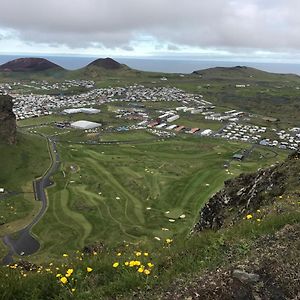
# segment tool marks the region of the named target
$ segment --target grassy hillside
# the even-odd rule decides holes
[[[36,261],[43,261],[59,257],[66,251],[74,251],[97,241],[105,241],[106,245],[115,246],[125,240],[131,243],[148,242],[153,242],[167,238],[184,238],[195,223],[200,208],[207,199],[211,195],[221,188],[225,180],[241,172],[255,170],[259,167],[281,159],[285,155],[282,151],[276,158],[273,153],[269,158],[266,151],[266,160],[257,160],[256,152],[246,161],[242,164],[232,163],[229,170],[224,169],[223,165],[225,161],[230,160],[234,152],[239,151],[244,145],[240,143],[225,143],[215,139],[181,138],[164,141],[152,141],[146,133],[144,141],[139,134],[140,143],[135,143],[137,137],[131,132],[132,143],[120,144],[91,146],[60,143],[59,150],[63,163],[60,171],[54,177],[55,187],[48,189],[49,207],[45,216],[34,228],[34,232],[42,243],[42,249],[29,259]],[[265,151],[265,148],[258,148],[257,152]],[[127,138],[131,140],[128,133]]]
[[[191,235],[187,240],[176,236],[171,240],[134,244],[125,242],[113,247],[99,244],[77,251],[68,251],[55,261],[50,261],[46,264],[36,265],[23,263],[0,269],[0,277],[5,278],[0,286],[0,293],[4,299],[167,299],[180,299],[197,297],[201,299],[249,299],[255,295],[267,299],[293,299],[297,294],[299,286],[299,225],[300,218],[299,203],[299,185],[295,186],[295,177],[300,172],[299,156],[293,156],[284,164],[280,164],[275,168],[277,172],[288,169],[287,181],[282,180],[286,187],[282,195],[274,197],[254,210],[241,213],[233,226],[228,223],[216,232],[210,230]],[[233,271],[244,272],[244,277],[237,277]],[[261,192],[268,192],[268,184]],[[231,218],[229,208],[227,216]]]
[[[6,145],[0,144],[0,163],[1,167],[0,178],[0,186],[3,187],[8,194],[0,195],[0,236],[20,230],[30,222],[38,211],[40,207],[40,203],[36,201],[34,197],[32,181],[43,174],[47,169],[50,163],[46,142],[42,139],[34,136],[19,134],[17,145]],[[1,242],[0,246],[1,252],[5,250]]]

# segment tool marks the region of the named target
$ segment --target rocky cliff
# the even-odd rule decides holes
[[[260,207],[271,204],[285,193],[294,193],[300,196],[299,191],[292,191],[291,187],[300,187],[300,152],[296,152],[288,157],[286,161],[266,169],[263,169],[251,174],[242,174],[238,177],[234,179],[226,181],[224,188],[213,196],[203,208],[200,213],[200,218],[194,229],[196,231],[201,231],[205,229],[211,229],[216,230],[225,227],[231,226],[237,222],[244,218],[252,218],[252,212],[258,211]]]
[[[10,96],[4,96],[0,95],[0,143],[3,143],[12,144],[16,143],[16,118],[12,110],[13,106],[12,99]]]

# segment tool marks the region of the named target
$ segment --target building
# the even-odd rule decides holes
[[[178,119],[179,119],[179,115],[175,115],[173,116],[172,116],[168,118],[167,117],[167,122],[169,122],[169,123],[174,121]]]
[[[176,128],[175,131],[178,132],[182,131],[185,127],[184,126],[180,126]]]
[[[79,113],[92,114],[96,114],[101,112],[101,110],[92,108],[73,108],[71,109],[66,109],[61,112],[64,114],[74,114]]]
[[[102,126],[100,123],[93,122],[81,120],[79,121],[78,121],[71,123],[71,127],[75,129],[81,129],[83,130],[92,129]]]
[[[203,136],[209,136],[214,132],[210,129],[207,129],[201,132],[202,137]]]
[[[241,160],[240,161],[244,159],[244,155],[242,154],[236,153],[238,154],[234,154],[233,157],[233,159],[237,160]]]
[[[193,134],[200,130],[199,128],[193,128],[188,132],[192,134]]]

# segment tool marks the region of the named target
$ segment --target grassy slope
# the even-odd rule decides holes
[[[5,221],[4,225],[0,226],[0,236],[20,229],[30,222],[34,214],[40,209],[40,204],[34,200],[32,181],[37,177],[43,174],[46,170],[50,163],[47,150],[46,142],[40,138],[30,135],[18,134],[18,145],[9,146],[0,144],[0,162],[1,166],[0,179],[0,185],[9,191],[20,193],[20,194],[0,200],[0,218]]]
[[[162,238],[185,236],[193,225],[198,215],[199,209],[212,193],[216,192],[223,184],[224,180],[243,171],[251,171],[282,158],[285,154],[257,161],[256,156],[243,164],[233,163],[229,175],[223,167],[224,161],[230,159],[233,153],[246,146],[239,143],[230,143],[212,139],[184,137],[160,142],[150,142],[114,145],[90,146],[61,144],[59,150],[62,155],[62,172],[56,173],[55,178],[56,186],[48,190],[50,204],[47,213],[34,229],[34,233],[38,235],[43,245],[42,249],[30,259],[38,261],[60,256],[63,252],[82,248],[85,245],[101,240],[110,245],[116,245],[125,240],[135,243],[142,241],[154,241],[155,236]],[[186,219],[176,219],[182,214],[186,214]],[[172,217],[177,221],[173,224],[167,220]],[[71,165],[75,165],[76,171],[70,169]],[[162,231],[161,228],[168,228],[170,231]],[[268,152],[262,148],[256,151]],[[170,211],[169,215],[164,213]]]

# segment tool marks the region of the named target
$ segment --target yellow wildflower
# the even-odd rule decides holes
[[[68,257],[68,254],[64,253],[63,256],[64,257]]]
[[[129,264],[130,268],[131,267],[135,266],[135,261],[130,261]]]
[[[94,270],[90,267],[86,267],[88,268],[86,269],[88,273],[93,271]]]
[[[153,265],[150,261],[148,264],[147,262],[148,267],[152,268],[153,266],[154,268],[154,263]]]
[[[124,264],[126,265],[124,266],[128,266],[129,264],[129,262],[127,260]]]
[[[142,266],[138,268],[138,272],[141,273],[145,272],[144,271],[144,266]]]
[[[65,277],[63,277],[59,280],[64,284],[66,284],[68,281],[69,280]]]
[[[144,256],[149,256],[149,253],[145,252],[144,251]]]
[[[172,244],[173,240],[168,238],[166,239],[166,243],[170,244],[171,242]]]
[[[138,256],[136,257],[141,256],[142,253],[138,251],[136,253],[135,251],[135,255]]]
[[[247,220],[249,220],[253,218],[254,217],[250,214],[249,213],[246,217]]]
[[[71,275],[74,271],[72,268],[67,270],[67,274],[70,274]]]
[[[73,288],[71,290],[72,292],[76,292],[74,291],[77,289]]]
[[[59,278],[57,277],[62,277],[62,274],[57,274],[56,277]]]
[[[150,270],[146,269],[145,268],[144,273],[146,275],[148,275],[152,272]]]
[[[257,219],[257,222],[261,222],[261,219]]]
[[[119,262],[115,262],[113,265],[114,268],[117,268],[119,266]]]
[[[118,254],[117,252],[117,256],[120,256],[123,255],[119,252]]]
[[[141,262],[139,261],[135,261],[134,264],[136,266],[140,266],[141,264]]]

